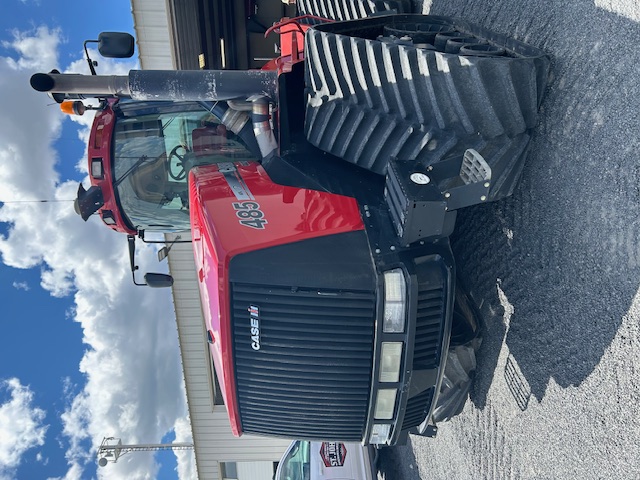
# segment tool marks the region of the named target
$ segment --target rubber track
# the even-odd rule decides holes
[[[460,155],[468,148],[474,148],[484,156],[494,171],[490,200],[511,194],[522,168],[531,132],[537,122],[537,112],[546,78],[547,61],[540,61],[539,50],[533,48],[531,58],[516,54],[514,49],[509,57],[466,57],[311,29],[307,35],[307,80],[309,91],[305,128],[308,141],[322,150],[380,174],[384,173],[390,157],[416,161],[425,167],[451,155]],[[527,50],[518,43],[519,52]]]
[[[300,15],[313,15],[338,21],[353,20],[365,18],[375,13],[391,10],[396,10],[397,13],[404,13],[410,11],[410,3],[405,0],[299,0],[297,4]]]

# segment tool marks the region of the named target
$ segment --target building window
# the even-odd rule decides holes
[[[221,472],[221,476],[223,480],[238,480],[237,466],[237,462],[221,462],[220,465]]]
[[[214,406],[217,405],[224,405],[224,400],[221,392],[221,388],[219,384],[217,374],[216,376],[215,369],[213,370],[214,388]]]
[[[204,346],[205,354],[208,359],[207,363],[209,368],[210,380],[209,387],[211,403],[211,407],[212,411],[214,410],[216,405],[224,405],[224,400],[222,394],[222,390],[219,384],[214,365],[213,358],[211,354],[210,348],[208,343],[205,343]]]

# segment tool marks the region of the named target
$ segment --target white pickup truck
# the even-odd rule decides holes
[[[276,471],[275,480],[375,480],[377,477],[375,465],[376,459],[376,449],[370,446],[365,447],[358,443],[348,443],[327,441],[322,442],[294,440],[283,456]]]

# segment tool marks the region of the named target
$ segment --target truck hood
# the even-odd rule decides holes
[[[229,414],[232,431],[236,435],[243,433],[236,395],[229,285],[229,262],[234,256],[253,251],[322,236],[348,232],[364,229],[357,202],[352,198],[329,193],[274,184],[261,165],[255,162],[240,162],[235,164],[223,163],[193,168],[189,173],[190,211],[194,255],[206,330],[210,332],[210,350],[225,404]],[[247,342],[252,340],[248,331]]]

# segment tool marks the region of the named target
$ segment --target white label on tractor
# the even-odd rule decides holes
[[[410,179],[415,183],[421,185],[425,185],[429,183],[430,179],[428,175],[421,173],[418,172],[411,174]]]

